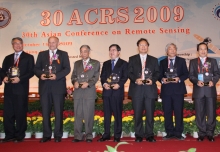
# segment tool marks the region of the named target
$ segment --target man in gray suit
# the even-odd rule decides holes
[[[70,71],[70,65],[69,60],[68,53],[57,48],[59,43],[59,39],[53,36],[48,39],[48,42],[49,50],[44,51],[39,53],[34,71],[36,75],[39,79],[39,88],[40,100],[42,108],[43,120],[43,137],[40,141],[41,143],[46,142],[51,140],[52,131],[51,127],[50,116],[52,105],[54,105],[55,118],[54,141],[56,142],[60,142],[63,134],[63,108],[65,99],[66,89],[66,75],[68,75]],[[47,78],[46,73],[49,69],[50,73]],[[48,65],[48,70],[46,66],[46,65]],[[56,73],[54,70],[56,67]]]
[[[75,119],[74,124],[74,140],[71,142],[77,142],[82,141],[84,140],[82,131],[83,121],[84,119],[85,127],[85,138],[86,142],[92,142],[92,137],[93,139],[92,133],[94,121],[94,114],[96,94],[96,90],[95,85],[99,78],[100,73],[100,63],[96,60],[92,59],[89,57],[90,51],[90,47],[87,45],[82,45],[80,48],[80,54],[83,60],[79,60],[75,62],[73,71],[71,79],[74,86],[74,91],[73,95],[74,103],[74,115]]]
[[[199,57],[191,60],[190,62],[189,71],[189,78],[190,80],[193,84],[193,93],[192,97],[194,98],[196,115],[196,123],[199,130],[198,134],[199,136],[197,140],[199,141],[203,141],[204,137],[207,136],[209,141],[213,142],[214,141],[214,137],[213,137],[216,124],[216,101],[217,97],[216,88],[215,86],[219,79],[219,71],[218,66],[216,60],[211,58],[207,57],[208,47],[206,43],[203,42],[197,45],[197,49]],[[206,122],[206,118],[207,116],[207,120]]]

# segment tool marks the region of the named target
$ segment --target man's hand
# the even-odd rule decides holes
[[[79,88],[79,83],[76,81],[74,84],[74,88],[77,89]]]
[[[49,78],[46,78],[46,74],[42,74],[40,78],[42,79],[40,80],[47,80]]]
[[[175,79],[174,83],[179,83],[180,78],[178,77],[173,78]]]
[[[136,79],[135,83],[139,85],[143,85],[142,80],[143,79],[139,78],[137,79]]]
[[[215,86],[214,85],[212,81],[209,81],[209,87]]]
[[[110,85],[106,83],[104,83],[103,87],[107,90],[111,89],[110,88]]]
[[[80,87],[84,89],[88,87],[89,84],[86,82],[81,83],[84,84]]]
[[[147,81],[150,81],[145,84],[147,85],[152,85],[152,80],[151,79],[147,79]]]
[[[163,85],[164,84],[168,84],[170,82],[166,80],[168,79],[166,78],[162,78]]]
[[[4,83],[8,83],[9,81],[8,82],[8,77],[4,77],[3,81]]]
[[[54,74],[50,74],[50,78],[48,79],[52,80],[56,80],[56,75]]]
[[[112,85],[114,90],[120,89],[119,88],[120,86],[118,84],[114,84]]]
[[[205,84],[201,81],[198,81],[197,85],[201,87],[205,86],[203,85]]]
[[[11,78],[12,82],[10,83],[19,83],[20,81],[21,80],[17,77]]]

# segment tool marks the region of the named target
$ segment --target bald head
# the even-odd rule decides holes
[[[53,50],[52,51],[57,49],[59,44],[59,40],[58,37],[52,36],[48,38],[48,42],[49,50]]]

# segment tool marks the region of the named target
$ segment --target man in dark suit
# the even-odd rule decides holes
[[[43,137],[40,141],[42,144],[42,142],[46,142],[51,140],[52,131],[51,127],[50,116],[52,105],[53,103],[54,107],[55,118],[54,141],[56,142],[60,142],[63,134],[63,108],[65,99],[66,89],[66,75],[68,75],[70,71],[70,65],[69,60],[68,53],[64,51],[58,49],[59,39],[53,36],[48,39],[48,42],[49,50],[44,51],[39,53],[36,64],[35,69],[34,67],[35,74],[39,79],[39,88],[40,100],[42,108],[43,122]],[[45,75],[46,71],[50,71],[49,78]],[[48,65],[48,68],[45,66]],[[53,70],[56,69],[56,71]]]
[[[159,69],[158,60],[154,57],[147,54],[148,52],[149,43],[147,39],[141,38],[141,39],[137,41],[138,52],[140,53],[129,58],[128,71],[128,76],[130,80],[129,92],[129,96],[133,97],[132,98],[132,102],[134,111],[135,127],[135,134],[136,138],[135,141],[138,142],[142,142],[144,136],[148,142],[155,142],[153,130],[154,126],[154,119],[155,101],[158,96],[156,82],[158,79],[160,74]],[[143,127],[142,114],[143,116],[143,110],[145,110],[145,114],[146,118],[145,123],[145,130]],[[146,81],[145,85],[142,80],[146,80]]]
[[[27,124],[26,115],[28,108],[29,81],[30,78],[33,77],[34,73],[34,58],[32,55],[28,54],[23,51],[23,41],[20,37],[16,37],[12,39],[12,44],[14,51],[14,53],[7,56],[5,58],[3,62],[2,67],[3,82],[5,83],[4,92],[4,112],[3,116],[4,120],[4,128],[6,136],[1,142],[6,142],[11,141],[18,142],[22,142],[25,136],[25,132],[27,128]],[[14,67],[18,67],[20,71],[20,75],[16,76],[17,77],[10,78],[11,80],[10,82],[8,76],[7,78],[7,73],[10,67]]]
[[[111,59],[103,63],[102,71],[100,76],[102,85],[103,87],[103,92],[102,97],[103,95],[104,116],[104,127],[105,131],[101,138],[97,140],[100,142],[111,139],[110,138],[110,130],[111,120],[112,112],[115,120],[114,123],[114,141],[116,142],[120,142],[120,139],[122,131],[122,116],[124,92],[124,85],[128,79],[127,74],[127,62],[119,58],[119,57],[121,50],[120,46],[116,44],[112,44],[109,48],[109,55]],[[114,82],[111,82],[115,80],[113,79],[118,79]],[[115,78],[118,76],[119,78],[120,79]],[[113,74],[117,74],[117,75],[113,75]],[[112,76],[112,78],[109,77]]]
[[[184,137],[182,137],[182,133],[184,128],[183,123],[183,114],[184,94],[186,94],[187,93],[184,81],[188,78],[188,70],[186,64],[185,59],[176,56],[177,52],[177,48],[175,44],[173,43],[169,43],[168,45],[167,43],[165,50],[167,54],[167,58],[163,59],[160,63],[160,77],[159,81],[162,83],[161,90],[161,95],[164,114],[165,120],[165,128],[167,135],[162,139],[169,139],[174,137],[180,140],[184,140]],[[174,111],[175,119],[175,125],[174,127],[173,120],[173,113]],[[168,78],[172,78],[171,82]]]
[[[97,82],[99,78],[100,64],[97,60],[92,59],[89,57],[91,48],[87,45],[82,45],[80,48],[80,55],[82,59],[83,60],[79,60],[74,63],[74,67],[71,78],[72,82],[74,86],[73,98],[74,100],[74,115],[75,119],[74,124],[74,140],[71,141],[74,142],[79,142],[84,140],[83,133],[82,134],[83,121],[84,119],[85,129],[85,138],[86,142],[91,143],[93,138],[92,134],[94,121],[95,100],[97,96],[96,93],[96,89],[95,85]]]
[[[190,80],[193,84],[193,93],[192,97],[194,98],[196,115],[196,123],[199,130],[198,134],[199,136],[197,140],[199,141],[203,141],[204,137],[207,136],[209,141],[213,142],[214,141],[214,137],[213,137],[216,124],[216,103],[217,97],[216,88],[216,84],[218,81],[220,76],[218,66],[216,60],[211,58],[207,57],[208,47],[206,43],[203,42],[197,45],[197,49],[199,57],[191,60],[190,62],[189,71],[189,78]],[[207,122],[206,120],[207,117]]]

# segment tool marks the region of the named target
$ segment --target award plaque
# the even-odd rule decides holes
[[[83,72],[77,76],[77,79],[79,84],[79,88],[81,88],[83,84],[81,83],[86,82],[88,82],[88,74]]]
[[[149,83],[150,81],[146,79],[152,79],[152,73],[150,69],[149,68],[145,68],[144,73],[144,79],[142,81],[143,84]],[[141,73],[139,74],[142,79],[142,74]]]
[[[175,68],[169,68],[168,68],[166,73],[165,71],[166,78],[167,76],[167,80],[168,82],[172,82],[177,81],[173,78],[177,77],[177,69]]]
[[[209,72],[211,67],[211,63],[206,62],[203,66],[202,69],[201,73],[198,73],[198,80],[202,81],[204,84],[204,86],[209,86],[209,81],[212,81],[213,77],[213,73],[211,73]]]
[[[119,82],[120,78],[118,75],[119,74],[113,73],[108,77],[110,78],[107,78],[107,82],[110,86],[111,89],[113,89],[113,86],[111,85],[116,84]]]
[[[18,77],[20,76],[20,71],[18,67],[14,66],[13,66],[9,68],[7,73],[8,81],[11,82],[12,82],[11,78]]]
[[[56,66],[52,64],[53,65],[45,65],[44,72],[45,76],[43,77],[47,78],[50,78],[51,76],[51,74],[56,74]]]

